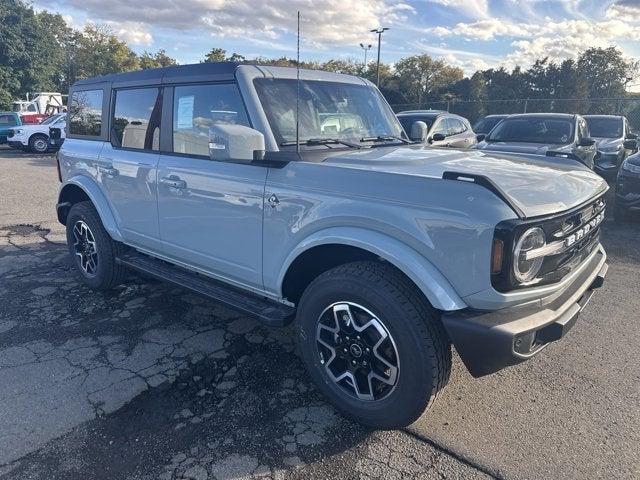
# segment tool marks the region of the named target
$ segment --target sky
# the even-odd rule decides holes
[[[349,58],[362,61],[364,53],[359,44],[373,44],[368,59],[374,58],[378,38],[369,30],[383,26],[390,29],[383,35],[382,60],[391,63],[408,55],[425,53],[461,67],[467,75],[478,69],[520,65],[527,68],[535,59],[547,56],[554,60],[569,59],[590,46],[605,47],[616,44],[627,56],[640,58],[640,0],[302,0],[49,0],[45,2],[36,0],[35,6],[62,14],[70,25],[79,28],[88,23],[106,24],[137,52],[164,49],[180,63],[197,63],[214,46],[249,57],[295,57],[296,39],[296,10],[301,11],[301,59],[325,61],[331,58]]]

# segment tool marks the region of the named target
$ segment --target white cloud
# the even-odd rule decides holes
[[[139,46],[148,46],[152,45],[154,40],[152,35],[143,24],[136,22],[124,22],[120,23],[116,22],[107,22],[107,24],[114,32],[116,36],[130,45]]]
[[[296,11],[300,9],[302,16],[301,28],[304,41],[317,46],[356,43],[370,37],[369,30],[381,25],[392,26],[406,19],[406,15],[413,12],[413,7],[400,0],[325,0],[319,3],[308,0],[276,0],[257,2],[249,0],[184,0],[179,2],[172,0],[110,0],[109,8],[105,8],[104,0],[65,0],[66,5],[85,11],[96,21],[131,22],[146,28],[150,26],[185,31],[202,31],[216,36],[252,39],[275,40],[285,32],[296,32]],[[147,36],[135,36],[138,41],[147,41]]]
[[[438,4],[443,6],[452,8],[458,11],[459,13],[471,18],[489,18],[489,9],[488,0],[430,0],[430,3]]]

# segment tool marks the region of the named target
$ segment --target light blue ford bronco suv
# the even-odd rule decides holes
[[[567,333],[597,287],[602,285],[607,270],[606,255],[599,241],[607,184],[583,164],[519,155],[442,149],[411,143],[383,96],[370,82],[356,77],[324,72],[230,63],[209,63],[119,74],[79,81],[71,88],[66,139],[58,155],[61,186],[57,207],[58,220],[66,226],[69,251],[83,281],[94,289],[107,289],[122,283],[130,269],[189,288],[275,327],[294,322],[303,360],[313,381],[341,412],[362,423],[381,428],[401,427],[415,421],[431,404],[450,377],[452,344],[473,376],[487,375],[530,358]]]

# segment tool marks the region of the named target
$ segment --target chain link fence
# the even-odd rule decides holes
[[[424,109],[443,110],[460,115],[468,119],[472,124],[482,117],[492,114],[541,113],[578,113],[584,115],[592,114],[613,115],[623,115],[627,117],[634,131],[640,131],[640,98],[635,99],[625,98],[601,98],[597,99],[524,99],[477,101],[459,101],[455,100],[415,104],[395,104],[391,106],[396,113],[402,111]]]

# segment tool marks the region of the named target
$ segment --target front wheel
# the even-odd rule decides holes
[[[314,382],[336,407],[347,416],[365,425],[386,429],[403,427],[415,421],[433,402],[437,394],[447,384],[451,366],[451,348],[447,337],[435,312],[422,295],[402,274],[389,265],[372,262],[354,262],[334,268],[315,279],[304,292],[298,307],[299,341],[305,364]]]
[[[49,150],[48,138],[46,135],[38,134],[34,134],[29,140],[29,148],[32,152],[42,154],[40,153],[45,153]]]

